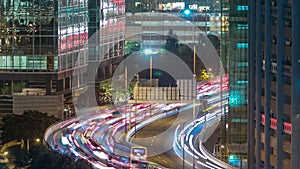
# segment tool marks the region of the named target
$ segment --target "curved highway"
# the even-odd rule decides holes
[[[65,121],[49,127],[45,134],[45,140],[48,145],[54,149],[63,153],[71,154],[77,157],[85,160],[92,164],[95,168],[132,168],[129,162],[130,150],[132,146],[139,145],[147,147],[149,160],[160,164],[169,168],[191,168],[191,159],[195,159],[194,163],[197,168],[215,168],[216,164],[207,165],[205,161],[206,156],[195,156],[195,158],[191,158],[192,156],[189,149],[196,150],[198,142],[191,133],[197,134],[201,133],[203,126],[203,118],[193,124],[192,105],[185,106],[179,109],[184,104],[173,104],[169,105],[159,104],[154,105],[146,104],[140,104],[136,105],[127,105],[117,108],[100,110],[94,109],[87,113],[83,116]],[[220,96],[218,93],[219,86],[213,82],[203,83],[198,88],[197,99],[206,99],[206,104],[202,104],[196,110],[203,110],[212,107],[210,110],[217,108],[220,101]],[[129,140],[124,139],[125,130],[128,126],[130,120],[132,127],[131,131],[136,128],[137,124],[143,123],[152,118],[152,123],[146,127],[142,126],[130,134],[138,131],[136,135]],[[182,133],[178,136],[179,129],[183,132],[187,132],[190,134],[185,134],[185,139],[181,139]],[[213,123],[218,120],[212,117],[210,122],[207,118],[206,124]],[[131,112],[131,117],[128,116],[128,113],[115,113],[117,112]],[[150,105],[152,110],[152,117],[150,117],[149,111]],[[185,162],[182,161],[183,157],[185,153]],[[185,151],[180,147],[186,146]],[[175,142],[179,140],[180,144]],[[181,127],[184,123],[185,127]],[[208,163],[216,163],[211,161]]]

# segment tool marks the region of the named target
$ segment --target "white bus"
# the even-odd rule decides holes
[[[138,146],[133,146],[132,148],[131,146],[130,159],[130,165],[135,168],[144,169],[148,168],[147,167],[147,161],[146,163],[147,157],[147,149],[146,147]]]

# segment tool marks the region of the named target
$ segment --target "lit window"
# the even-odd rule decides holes
[[[239,67],[244,67],[248,66],[248,62],[238,62],[237,65]]]
[[[237,10],[240,11],[244,11],[248,10],[248,6],[237,6]]]
[[[248,43],[238,43],[237,46],[239,48],[248,48]]]
[[[237,84],[248,84],[248,81],[243,80],[239,80],[238,79]]]
[[[248,30],[248,24],[237,24],[237,29],[240,30]]]

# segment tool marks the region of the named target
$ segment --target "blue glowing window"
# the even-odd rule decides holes
[[[248,48],[248,43],[238,43],[237,46],[239,48]]]
[[[248,62],[237,62],[237,66],[240,67],[247,67],[248,66]]]
[[[240,11],[244,11],[248,10],[248,6],[237,6],[237,10]]]
[[[237,84],[248,84],[248,81],[239,80],[238,82],[237,80]]]
[[[247,119],[235,118],[231,120],[231,122],[240,123],[246,123],[249,121]]]
[[[237,24],[237,29],[240,30],[248,30],[248,24]]]

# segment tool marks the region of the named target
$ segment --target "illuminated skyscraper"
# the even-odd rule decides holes
[[[72,90],[77,89],[82,89],[85,85],[84,75],[87,71],[89,61],[102,58],[108,60],[123,56],[123,52],[115,52],[119,49],[123,48],[122,43],[124,36],[124,15],[125,10],[123,1],[106,1],[70,0],[66,1],[48,0],[38,0],[34,1],[20,0],[6,0],[0,2],[0,93],[0,113],[19,113],[24,109],[29,109],[28,104],[19,104],[26,100],[25,96],[34,95],[55,97],[58,102],[52,105],[40,104],[40,110],[44,111],[48,110],[59,115],[63,112],[63,108],[70,106],[73,101],[72,94]],[[89,37],[100,31],[97,41],[89,43]],[[104,69],[111,70],[111,62],[105,64]],[[107,71],[105,78],[108,77],[111,71]],[[24,99],[14,99],[23,95]],[[51,110],[44,107],[55,107]],[[39,100],[44,99],[41,96]]]
[[[299,17],[300,15],[300,2],[296,0],[268,0],[264,1],[249,1],[249,58],[249,134],[248,140],[249,144],[249,168],[254,168],[258,169],[263,168],[289,168],[296,169],[300,168],[300,151],[299,147],[300,141],[299,123],[300,119],[299,107],[300,93],[299,83],[300,79],[300,67],[299,63],[300,57],[300,35],[299,37],[300,27]]]
[[[248,30],[247,15],[248,11],[247,0],[221,0],[222,20],[222,29],[221,56],[225,72],[228,73],[229,81],[229,106],[228,112],[222,117],[221,126],[220,142],[221,150],[221,158],[236,166],[240,166],[242,160],[247,159],[247,88],[248,84],[247,71],[248,66],[247,53],[248,47],[247,34]]]

